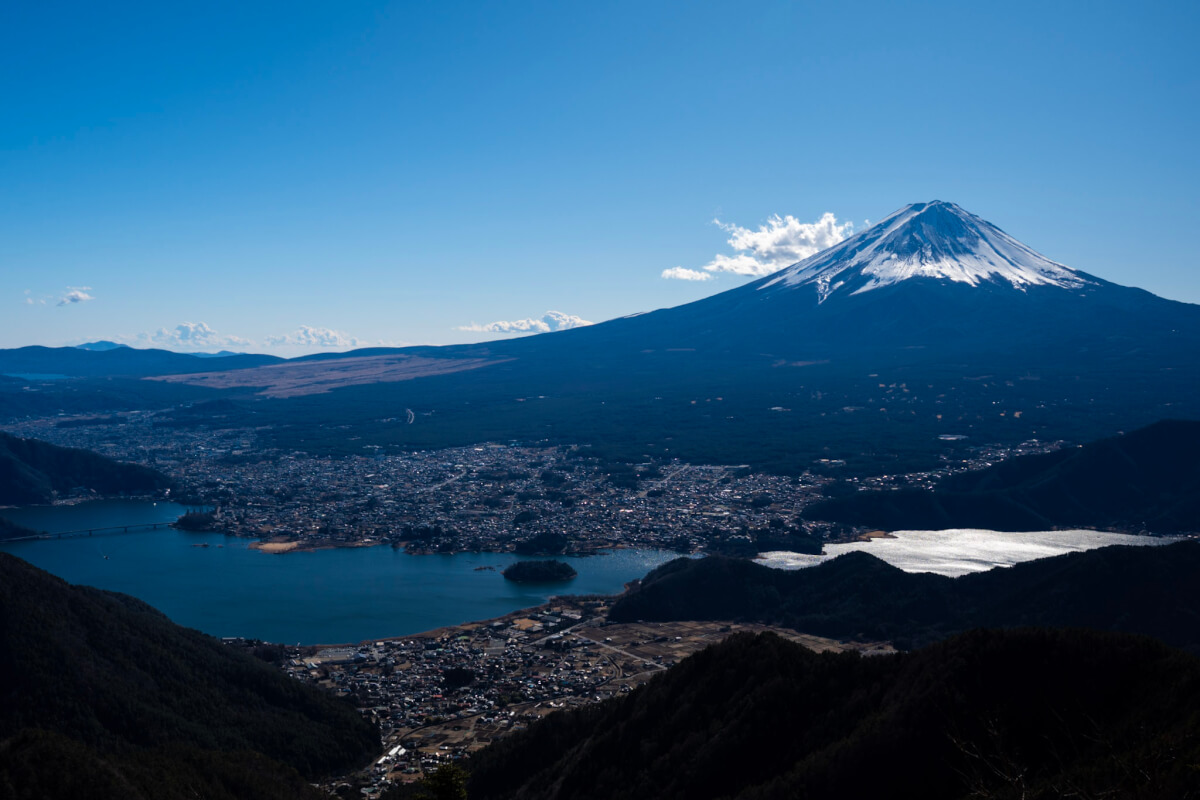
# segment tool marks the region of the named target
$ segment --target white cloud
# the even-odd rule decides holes
[[[353,348],[362,346],[367,343],[344,332],[327,328],[302,325],[297,330],[285,335],[267,337],[266,341],[269,346],[289,346],[331,348],[349,347]]]
[[[211,349],[225,349],[231,347],[244,347],[253,345],[253,341],[237,336],[220,334],[204,322],[184,322],[172,329],[162,328],[152,333],[139,334],[136,338],[136,343],[155,346],[188,350]]]
[[[475,323],[464,326],[459,326],[458,330],[486,333],[504,334],[525,333],[542,333],[565,330],[594,324],[577,316],[557,311],[549,311],[540,318],[536,319],[524,319],[509,321],[498,321],[482,325]]]
[[[674,279],[694,281],[705,281],[713,279],[714,275],[710,272],[706,272],[685,268],[680,266],[662,270],[661,277],[668,279]]]
[[[95,298],[87,293],[91,291],[91,287],[67,287],[67,291],[58,299],[57,305],[61,306],[89,301]]]
[[[755,277],[767,275],[811,256],[842,241],[854,231],[853,222],[838,223],[834,214],[827,212],[814,222],[801,222],[795,217],[774,215],[755,230],[714,220],[714,224],[731,234],[728,243],[737,253],[733,255],[719,254],[701,268],[704,272],[680,267],[664,270],[661,277],[669,279],[704,280],[722,272]]]

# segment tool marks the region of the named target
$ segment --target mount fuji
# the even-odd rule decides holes
[[[813,286],[821,303],[833,295],[859,294],[910,279],[949,281],[977,287],[983,284],[1007,285],[1020,290],[1035,286],[1051,286],[1075,291],[1099,284],[1098,280],[1052,261],[1006,234],[1000,229],[952,203],[937,201],[907,205],[877,224],[843,242],[779,272],[758,288]]]
[[[226,424],[256,426],[275,448],[361,454],[364,447],[428,448],[510,441],[592,445],[591,454],[614,461],[641,462],[678,458],[696,463],[739,464],[792,473],[837,462],[842,474],[875,474],[929,468],[953,448],[989,443],[1017,444],[1032,438],[1085,442],[1169,418],[1200,418],[1200,306],[1169,300],[1056,263],[995,226],[950,202],[913,203],[835,246],[773,274],[698,301],[576,329],[471,345],[363,350],[306,357],[266,367],[233,369],[236,357],[209,360],[209,372],[174,375],[159,391],[222,391]],[[176,412],[176,425],[202,424],[204,413]],[[140,351],[72,352],[91,361]],[[28,393],[18,386],[10,396],[28,405]],[[27,367],[20,372],[81,372]]]
[[[1177,352],[1200,345],[1200,306],[1167,300],[1140,289],[1121,286],[1053,261],[998,228],[952,203],[935,201],[908,205],[878,223],[813,256],[753,282],[689,304],[557,334],[556,345],[589,346],[689,349],[741,358],[778,357],[817,361],[853,355],[865,359],[927,360],[948,355],[981,357],[990,353],[1038,359],[1098,353]],[[537,338],[489,345],[505,351],[547,346]]]

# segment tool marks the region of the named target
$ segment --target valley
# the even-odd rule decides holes
[[[549,603],[491,620],[463,624],[396,639],[385,639],[344,646],[293,648],[238,641],[233,646],[248,649],[276,647],[281,668],[295,678],[352,699],[366,717],[381,727],[384,754],[348,784],[372,798],[392,784],[416,781],[448,760],[462,759],[556,711],[588,705],[624,695],[698,651],[738,633],[772,632],[818,652],[859,652],[878,655],[894,652],[887,644],[837,641],[752,623],[611,623],[605,618],[612,598],[562,597]]]
[[[819,551],[819,543],[858,536],[867,529],[800,517],[805,508],[824,499],[830,490],[855,493],[862,489],[928,488],[947,475],[969,471],[1016,456],[1054,451],[1062,442],[1027,441],[1014,446],[932,441],[943,452],[931,470],[855,479],[829,463],[794,476],[764,473],[744,464],[693,464],[674,459],[622,465],[593,455],[593,447],[495,444],[400,453],[372,447],[369,455],[334,457],[272,448],[268,430],[233,427],[216,415],[206,424],[180,428],[171,424],[174,415],[143,412],[89,422],[89,417],[39,420],[7,426],[15,434],[96,451],[109,458],[152,465],[178,482],[177,500],[215,508],[213,530],[297,549],[383,544],[403,547],[410,553],[506,552],[542,534],[567,537],[549,552],[590,553],[613,547],[667,548],[682,551],[753,552],[772,550]],[[329,433],[348,434],[334,425]]]

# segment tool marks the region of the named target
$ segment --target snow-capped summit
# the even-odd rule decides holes
[[[1031,286],[1053,286],[1073,290],[1095,283],[1091,278],[1043,256],[990,223],[952,203],[935,201],[908,205],[869,228],[824,251],[784,269],[760,283],[758,289],[814,285],[820,302],[835,294],[859,294],[913,278],[934,279],[977,286],[983,283],[1006,283],[1021,291]]]
[[[936,201],[909,205],[834,246],[782,270],[694,302],[575,330],[504,345],[504,355],[556,351],[566,358],[624,362],[633,353],[692,353],[697,365],[709,357],[730,359],[734,363],[767,358],[772,364],[925,363],[989,363],[982,354],[989,353],[1003,361],[1032,365],[1045,363],[1051,348],[1067,370],[1084,354],[1136,361],[1139,354],[1200,352],[1200,307],[1158,297],[1140,289],[1122,286],[1046,258],[992,224],[951,203]],[[489,353],[502,352],[492,343]]]

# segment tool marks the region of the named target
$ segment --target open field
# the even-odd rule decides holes
[[[406,381],[418,378],[455,373],[500,363],[508,359],[466,358],[428,358],[419,356],[387,355],[284,363],[247,369],[154,377],[145,379],[217,389],[255,388],[261,396],[282,398],[324,393],[340,387]]]

